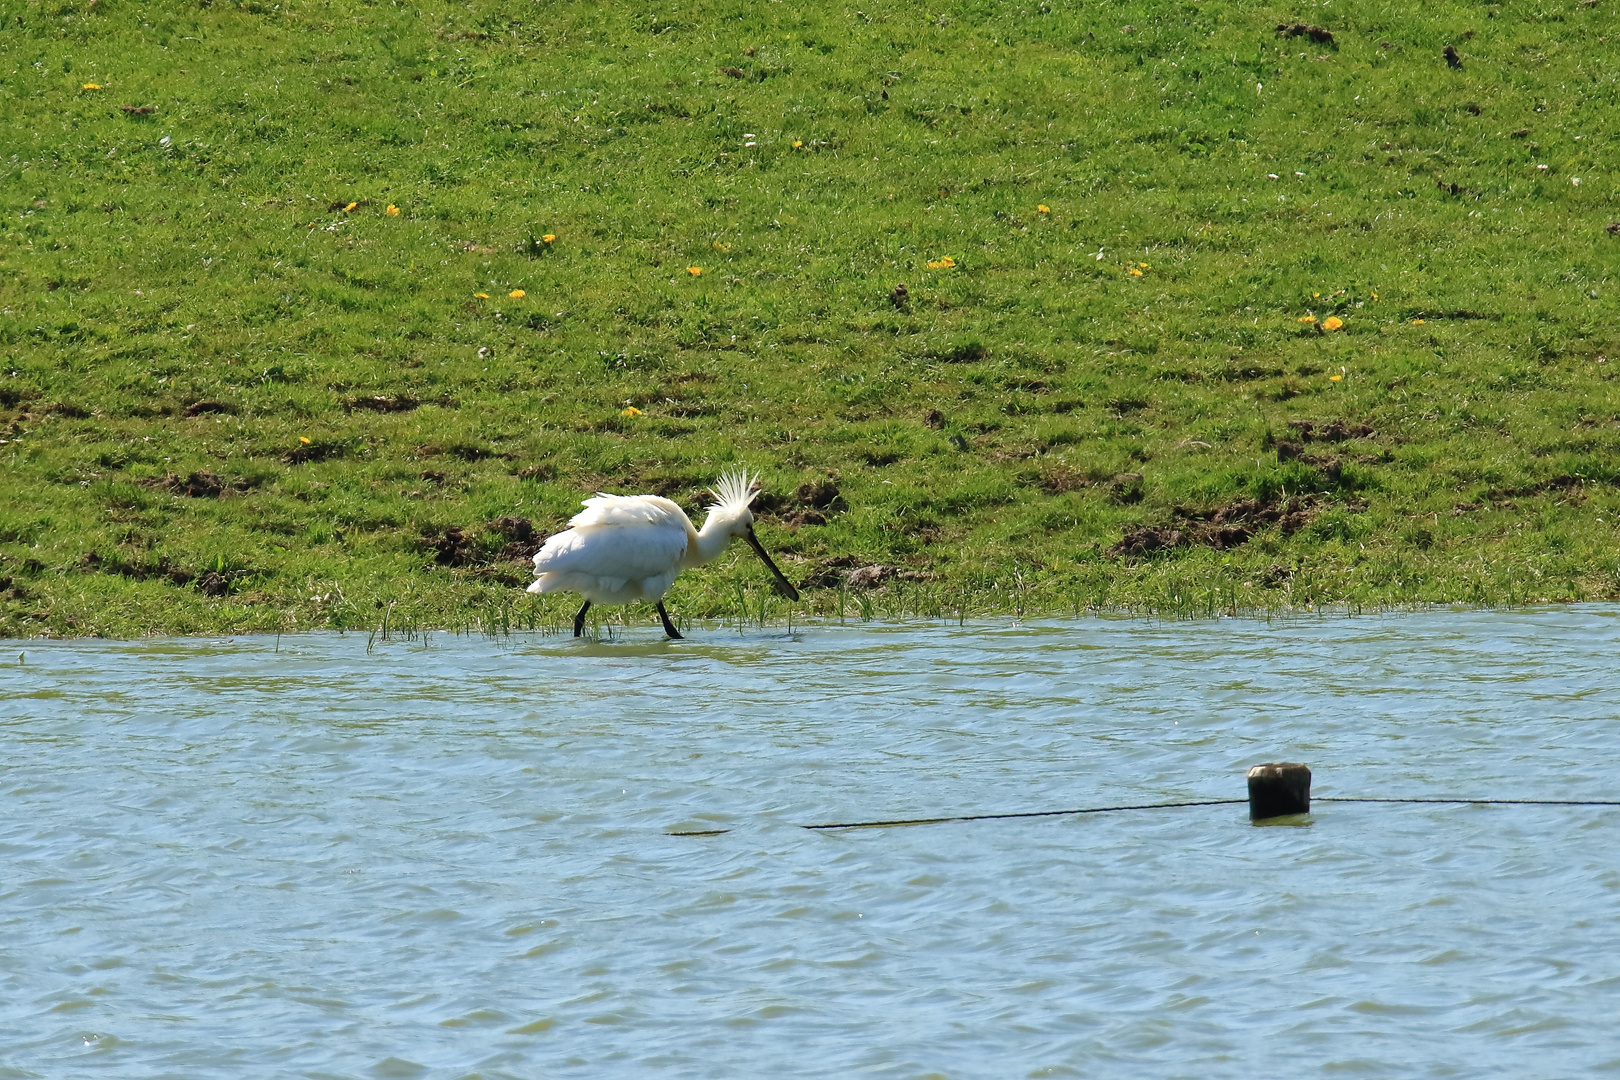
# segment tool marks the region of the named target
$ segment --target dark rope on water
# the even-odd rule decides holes
[[[1385,797],[1313,797],[1314,802],[1365,803],[1424,803],[1449,804],[1543,805],[1560,806],[1620,806],[1620,800],[1569,800],[1523,799],[1459,798],[1407,798]]]
[[[1196,801],[1156,803],[1060,810],[946,816],[940,817],[815,824],[798,827],[814,831],[901,827],[973,821],[1038,818],[1158,809],[1247,804],[1249,799],[1219,799]],[[1315,802],[1354,803],[1452,804],[1579,806],[1586,807],[1620,806],[1620,800],[1576,800],[1400,797],[1314,797]],[[673,837],[707,837],[729,833],[730,829],[669,832]]]
[[[1248,799],[1222,799],[1187,802],[1161,803],[1059,810],[946,816],[941,817],[816,824],[799,826],[804,829],[816,831],[867,828],[901,827],[971,821],[1051,817],[1103,813],[1133,810],[1236,804],[1246,804]],[[672,836],[699,837],[719,835],[732,831],[728,829],[675,832],[666,834]]]
[[[895,827],[969,821],[1050,817],[1154,809],[1233,804],[1246,804],[1248,799],[1222,799],[1190,802],[1162,803],[1031,812],[1017,812],[952,816],[932,818],[888,820],[865,822],[833,823],[800,826],[810,830]]]

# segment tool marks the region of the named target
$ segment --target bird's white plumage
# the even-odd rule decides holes
[[[796,602],[800,595],[766,553],[753,533],[754,478],[739,470],[720,476],[701,531],[695,529],[683,510],[669,499],[652,495],[622,496],[600,493],[583,501],[584,509],[570,520],[568,529],[548,538],[534,559],[537,580],[528,588],[531,593],[570,591],[582,595],[587,601],[575,617],[575,637],[582,635],[585,614],[592,604],[624,605],[638,600],[656,602],[667,633],[673,638],[680,637],[660,602],[681,571],[716,559],[733,537],[744,537],[774,574],[778,592]]]
[[[530,586],[530,592],[573,591],[596,603],[621,604],[639,600],[657,601],[663,597],[684,565],[698,535],[678,504],[658,496],[622,496],[599,494],[584,501],[585,509],[571,519],[569,529],[549,537],[534,559],[537,581]]]
[[[684,529],[689,526],[689,521],[682,509],[670,499],[652,495],[622,496],[602,493],[583,501],[584,509],[570,520],[569,526],[576,529],[610,525],[633,525],[646,524]]]

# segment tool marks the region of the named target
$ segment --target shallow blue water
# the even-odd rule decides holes
[[[818,822],[1243,797],[1246,766],[1267,759],[1310,762],[1318,794],[1620,799],[1620,607],[1165,624],[1104,620],[971,626],[809,626],[792,637],[701,628],[679,645],[642,631],[593,645],[544,636],[367,645],[364,636],[108,642],[10,642],[0,683],[0,1077],[1063,1076],[1247,1077],[1263,1066],[1291,1075],[1525,1077],[1620,1071],[1620,808],[1319,805],[1310,828],[1250,827],[1240,805],[824,833],[797,827]],[[714,838],[671,838],[670,829],[718,829]]]

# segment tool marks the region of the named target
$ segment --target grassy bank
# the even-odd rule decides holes
[[[1604,5],[1352,2],[1308,9],[1334,40],[1277,33],[1308,11],[1232,3],[776,4],[155,4],[0,4],[0,229],[0,636],[373,627],[384,610],[413,626],[556,622],[573,600],[523,597],[524,554],[592,489],[665,492],[691,507],[724,465],[746,462],[775,497],[761,536],[807,589],[803,612],[1202,611],[1614,597],[1620,590],[1616,287],[1620,45]],[[763,573],[749,558],[682,578],[669,602],[680,616],[736,617],[765,594]]]

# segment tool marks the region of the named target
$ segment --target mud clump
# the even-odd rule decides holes
[[[255,485],[250,481],[240,479],[230,480],[206,470],[197,470],[183,477],[177,474],[169,474],[154,480],[140,481],[146,486],[175,495],[190,498],[202,498],[217,499],[240,494]]]
[[[442,526],[424,526],[421,542],[423,548],[433,553],[433,560],[436,564],[448,567],[478,566],[482,561],[473,535],[456,525]]]
[[[1183,531],[1167,526],[1145,526],[1126,531],[1120,542],[1108,549],[1109,556],[1138,558],[1180,546],[1184,540]]]
[[[1292,535],[1307,524],[1318,508],[1316,500],[1308,496],[1292,496],[1286,499],[1268,502],[1252,499],[1237,500],[1206,515],[1178,508],[1174,513],[1186,522],[1196,541],[1219,550],[1241,545],[1265,528],[1275,524],[1284,536]]]
[[[210,597],[222,597],[230,594],[235,588],[234,576],[239,576],[240,571],[233,571],[229,574],[214,570],[200,574],[164,555],[156,558],[129,559],[117,554],[102,556],[97,550],[90,550],[80,559],[79,567],[83,572],[116,574],[134,581],[159,580],[178,587],[192,586]]]
[[[434,564],[451,568],[482,567],[497,561],[528,561],[537,553],[545,540],[545,534],[537,530],[529,519],[516,516],[503,516],[486,523],[480,531],[457,525],[424,525],[417,543],[420,549],[431,554]],[[506,541],[493,556],[495,539]]]
[[[848,505],[841,493],[838,475],[830,474],[823,478],[802,484],[790,497],[762,491],[753,504],[755,511],[761,515],[773,518],[782,525],[793,528],[826,524],[829,518],[848,509]]]
[[[167,488],[176,494],[194,498],[218,498],[232,489],[231,485],[212,472],[199,470],[182,479],[178,477],[168,478]]]
[[[227,484],[216,474],[206,471],[194,471],[183,481],[178,481],[170,487],[178,493],[192,498],[219,498],[227,489]]]
[[[894,572],[893,568],[878,564],[875,564],[851,570],[845,576],[845,582],[848,587],[856,589],[869,590],[879,588]]]
[[[1265,529],[1276,526],[1285,537],[1305,527],[1320,508],[1316,498],[1308,496],[1292,496],[1281,500],[1241,499],[1210,511],[1197,511],[1178,507],[1173,512],[1174,522],[1166,525],[1146,525],[1127,530],[1120,541],[1106,551],[1112,557],[1138,558],[1183,546],[1199,545],[1219,550],[1228,550],[1245,544]]]
[[[1090,475],[1079,471],[1061,462],[1045,465],[1036,477],[1035,482],[1041,491],[1048,495],[1058,495],[1091,487],[1094,482]]]
[[[1110,498],[1123,505],[1130,505],[1140,502],[1144,498],[1143,485],[1143,474],[1131,472],[1117,474],[1109,481],[1107,490]]]
[[[1276,32],[1280,35],[1288,37],[1306,37],[1313,42],[1332,46],[1337,44],[1331,31],[1323,27],[1300,23],[1283,23],[1277,25]]]
[[[819,561],[801,578],[800,588],[828,588],[835,587],[843,581],[847,572],[859,564],[854,556],[843,555],[830,557]]]
[[[1294,430],[1302,442],[1318,441],[1335,442],[1372,437],[1377,433],[1371,425],[1364,423],[1353,423],[1345,421],[1333,421],[1322,423],[1306,420],[1294,420],[1288,422],[1288,426]]]
[[[1342,478],[1342,462],[1338,457],[1315,455],[1306,452],[1301,445],[1286,441],[1279,441],[1274,445],[1279,462],[1296,460],[1319,469],[1328,482],[1338,484]]]
[[[324,461],[345,456],[350,448],[344,443],[325,441],[304,442],[283,455],[283,461],[291,465]]]
[[[844,582],[848,588],[866,591],[876,590],[891,582],[907,582],[924,583],[938,580],[939,575],[925,571],[911,570],[877,564],[873,564],[848,571],[844,576]]]
[[[801,588],[834,588],[841,584],[851,589],[863,591],[879,590],[892,582],[926,583],[939,580],[939,575],[928,571],[907,569],[875,563],[869,564],[855,556],[845,555],[830,557],[815,564],[801,581]]]
[[[529,519],[516,516],[504,516],[487,523],[488,531],[507,540],[499,554],[500,560],[523,562],[532,560],[542,546],[546,537],[538,533]]]
[[[387,413],[411,411],[419,407],[420,403],[416,398],[408,395],[400,395],[392,397],[380,395],[354,397],[341,402],[344,410],[351,413],[358,410]]]

